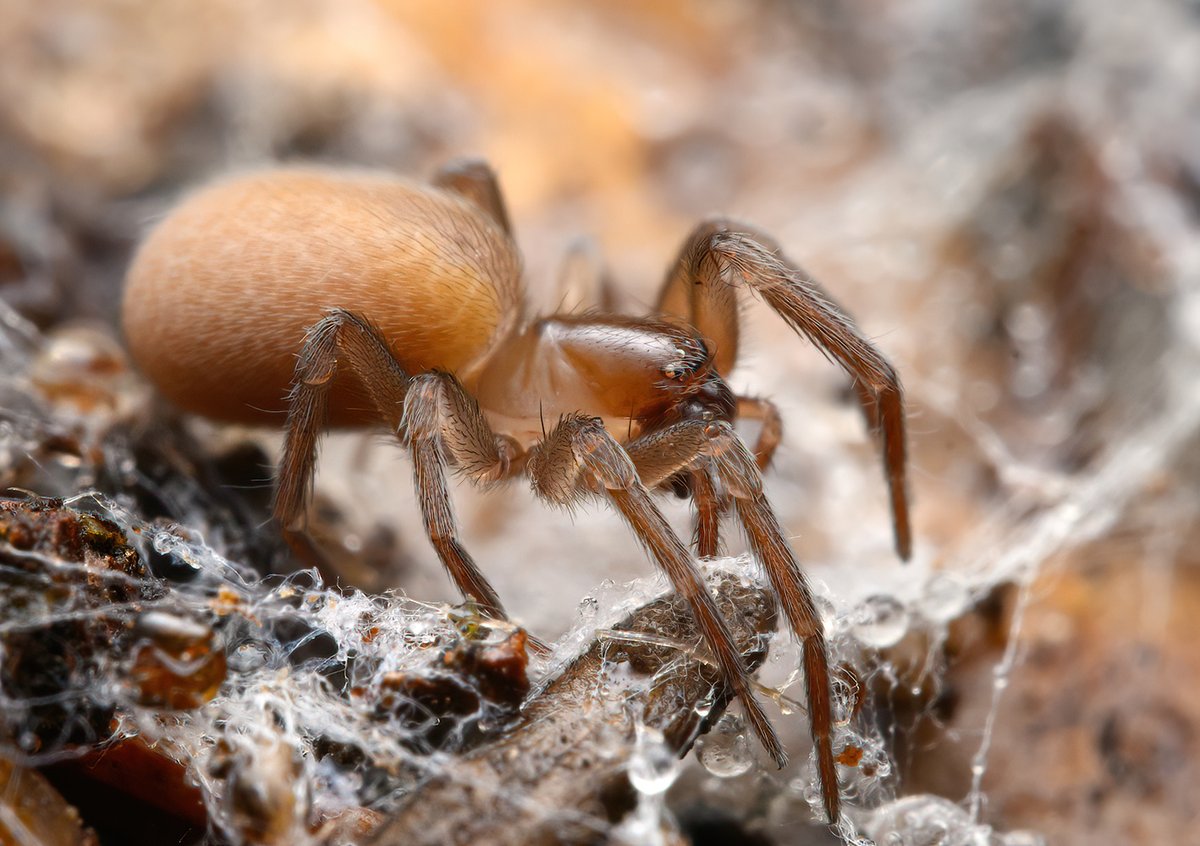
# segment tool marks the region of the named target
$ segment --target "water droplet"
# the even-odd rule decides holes
[[[951,574],[939,572],[934,574],[927,583],[920,604],[921,613],[931,622],[944,623],[951,621],[961,614],[969,601],[970,595],[966,585],[960,578]]]
[[[643,795],[654,796],[664,793],[675,781],[679,768],[679,760],[667,745],[660,731],[639,725],[634,754],[628,764],[628,775],[631,785]]]
[[[269,662],[270,650],[265,644],[259,641],[248,641],[240,644],[230,652],[227,660],[229,670],[235,673],[248,674],[261,668]]]
[[[854,617],[853,634],[865,647],[884,648],[895,645],[906,633],[908,624],[907,614],[902,604],[894,597],[883,595],[874,595],[865,600],[857,610]]]
[[[731,778],[741,775],[750,769],[754,761],[751,747],[746,735],[742,720],[734,715],[727,714],[722,717],[708,734],[702,738],[699,744],[698,756],[701,763],[710,774],[720,778]]]
[[[193,570],[199,570],[201,566],[186,544],[182,539],[168,531],[163,530],[155,533],[152,537],[151,541],[153,549],[160,554],[173,557],[176,563],[185,565]]]

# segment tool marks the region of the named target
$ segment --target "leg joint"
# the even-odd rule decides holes
[[[413,377],[404,398],[400,429],[410,442],[436,439],[440,433],[443,402],[443,387],[440,375],[435,373],[425,373]]]

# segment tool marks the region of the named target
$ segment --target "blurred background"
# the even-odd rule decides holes
[[[768,489],[825,604],[839,655],[868,682],[887,768],[859,784],[865,830],[893,843],[1009,842],[1173,843],[1195,826],[1194,789],[1200,778],[1200,665],[1192,653],[1200,602],[1197,514],[1200,496],[1200,5],[1189,0],[958,2],[952,0],[554,3],[549,0],[432,3],[355,0],[6,0],[0,20],[0,299],[50,340],[43,369],[103,354],[116,362],[120,281],[139,236],[188,188],[229,170],[297,160],[366,165],[422,177],[453,155],[483,155],[498,171],[523,253],[530,303],[553,311],[557,268],[577,238],[588,236],[608,262],[624,311],[645,312],[686,232],[704,215],[720,211],[762,226],[839,299],[897,367],[908,389],[917,551],[907,568],[894,557],[882,475],[844,377],[759,303],[745,309],[745,351],[732,385],[780,404],[786,436]],[[606,579],[622,582],[652,569],[617,517],[596,505],[568,515],[546,510],[518,483],[504,495],[455,489],[466,542],[518,618],[549,640],[575,624],[580,603]],[[347,552],[347,580],[371,590],[397,587],[421,599],[453,595],[421,531],[403,451],[379,438],[356,435],[331,438],[317,485],[334,541]],[[671,795],[679,814],[719,811],[768,844],[818,838],[793,771],[718,777],[694,765]],[[184,423],[217,459],[250,442],[258,449],[233,496],[265,499],[276,435]],[[170,412],[145,399],[87,418],[92,434]],[[936,803],[930,830],[897,821],[905,795]],[[106,484],[103,474],[53,476],[37,492]],[[30,486],[19,455],[7,454],[3,483]],[[804,718],[780,719],[792,748],[804,749]],[[686,506],[667,504],[679,531],[690,532]],[[788,650],[767,669],[788,684]],[[192,515],[209,538],[222,536],[209,515]]]

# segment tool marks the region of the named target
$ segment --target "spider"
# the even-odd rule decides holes
[[[698,557],[717,555],[721,515],[733,509],[802,647],[807,702],[826,811],[831,823],[839,818],[839,796],[832,748],[829,668],[822,624],[804,575],[764,492],[762,477],[781,439],[781,418],[773,403],[734,394],[724,380],[738,357],[738,291],[752,291],[850,375],[866,418],[881,445],[899,555],[910,555],[902,386],[893,368],[828,294],[761,231],[727,219],[710,219],[694,228],[668,272],[654,314],[639,318],[597,311],[534,317],[525,308],[519,255],[495,174],[480,160],[460,160],[444,166],[426,186],[378,172],[293,168],[246,174],[204,189],[187,199],[146,237],[129,271],[122,308],[126,339],[140,367],[176,405],[211,418],[246,423],[277,423],[286,411],[286,436],[276,480],[274,515],[286,535],[300,533],[313,478],[319,436],[325,428],[386,424],[408,450],[427,537],[458,588],[490,616],[505,617],[501,600],[459,540],[446,480],[451,469],[480,485],[526,475],[539,498],[566,506],[592,494],[608,499],[688,604],[703,637],[763,746],[781,768],[787,758],[691,553],[665,520],[650,492],[667,489],[692,498],[697,519],[694,543]],[[762,426],[753,450],[734,432],[738,417],[758,418]]]

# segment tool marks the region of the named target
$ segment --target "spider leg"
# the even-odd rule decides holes
[[[776,450],[782,439],[782,418],[777,406],[768,399],[737,396],[737,418],[759,420],[761,425],[758,437],[753,450],[759,470],[765,472],[772,462]]]
[[[720,478],[733,498],[736,510],[756,557],[760,560],[776,592],[793,632],[802,642],[808,710],[827,816],[832,823],[838,819],[840,805],[836,769],[832,749],[832,712],[829,663],[823,625],[805,576],[763,490],[761,475],[750,452],[729,426],[721,425],[722,431],[713,442],[713,463]]]
[[[498,596],[459,541],[450,502],[446,474],[447,457],[451,457],[463,473],[475,482],[490,482],[506,477],[517,450],[515,443],[492,433],[475,402],[451,375],[443,372],[434,372],[415,377],[405,401],[401,429],[407,437],[413,460],[414,477],[427,534],[444,565],[463,595],[474,597],[486,615],[507,619]]]
[[[694,479],[698,476],[709,477],[710,486],[693,486],[693,496],[711,496],[711,477],[718,479],[733,503],[753,551],[774,588],[793,633],[802,641],[808,710],[826,812],[831,823],[838,819],[840,804],[835,763],[832,750],[832,708],[829,665],[823,625],[805,577],[763,490],[761,474],[752,453],[727,423],[691,420],[679,422],[628,444],[626,448],[644,483],[653,486],[690,467]],[[697,502],[698,511],[714,508]]]
[[[696,529],[692,542],[699,558],[713,558],[721,552],[720,522],[730,508],[730,499],[722,493],[707,469],[694,467],[687,471],[685,490],[690,492],[692,505],[696,510]],[[684,480],[683,471],[670,457],[679,454],[678,444],[667,438],[655,438],[653,433],[626,445],[643,482],[650,488],[663,486],[669,488],[676,482]],[[766,470],[772,461],[784,430],[778,409],[773,402],[754,397],[738,396],[737,417],[762,421],[755,447],[755,460],[760,470]],[[664,466],[673,468],[673,474],[662,475],[655,463],[665,461]],[[649,475],[657,481],[646,481]]]
[[[722,223],[716,219],[700,223],[689,236],[678,258],[671,266],[659,295],[657,310],[660,314],[674,315],[695,328],[710,342],[716,369],[721,375],[728,375],[733,369],[738,355],[740,338],[739,303],[736,288],[720,278],[702,278],[697,275],[693,255],[720,230]]]
[[[605,429],[600,419],[577,415],[563,418],[545,440],[530,450],[527,468],[535,492],[548,501],[569,506],[587,492],[604,493],[619,511],[675,589],[685,599],[728,684],[740,699],[751,724],[762,745],[781,768],[787,762],[785,753],[764,710],[754,694],[752,683],[726,621],[722,618],[687,548],[676,536],[641,481],[629,455]]]
[[[715,557],[720,552],[719,523],[729,504],[719,494],[714,476],[696,460],[706,447],[706,439],[701,428],[674,426],[647,433],[625,444],[624,448],[635,465],[639,478],[648,489],[670,489],[673,482],[686,479],[688,492],[696,509],[696,523],[693,541],[699,558]]]
[[[507,235],[512,236],[511,223],[495,172],[484,160],[473,158],[459,158],[448,162],[439,168],[431,180],[432,185],[465,197],[487,213]]]
[[[696,523],[694,535],[694,545],[698,556],[702,558],[716,557],[721,552],[720,533],[720,521],[728,505],[719,497],[716,482],[707,466],[690,470],[692,498],[696,512]]]
[[[681,478],[678,474],[687,472],[687,489],[690,493],[696,513],[696,523],[693,541],[698,557],[715,557],[721,550],[719,531],[720,519],[729,511],[730,500],[718,488],[716,481],[704,467],[688,468],[686,462],[680,465],[677,456],[690,454],[676,439],[679,433],[675,427],[658,432],[648,434],[626,445],[644,483],[651,489],[666,485]],[[770,400],[738,396],[737,401],[737,417],[761,420],[761,426],[754,452],[758,469],[766,471],[782,438],[782,421],[777,407]],[[692,454],[704,447],[698,442],[692,446]]]
[[[582,312],[593,309],[611,313],[616,311],[616,294],[611,276],[595,243],[589,238],[578,238],[570,245],[561,263],[557,280],[558,296],[558,311],[569,314]]]
[[[905,424],[901,384],[894,369],[837,303],[813,278],[784,256],[775,240],[753,228],[723,218],[701,223],[687,239],[660,295],[659,311],[683,317],[717,344],[715,361],[720,373],[729,373],[736,355],[738,337],[736,285],[739,281],[764,300],[796,331],[803,335],[851,376],[866,419],[882,448],[883,465],[889,488],[897,552],[905,560],[911,555],[911,534],[906,475]]]
[[[448,491],[446,468],[449,460],[474,482],[488,482],[508,476],[518,450],[514,442],[491,432],[476,404],[451,375],[437,371],[410,377],[397,363],[378,331],[359,315],[335,309],[310,329],[297,363],[274,503],[274,516],[285,531],[291,531],[302,518],[311,493],[318,438],[325,425],[329,393],[340,365],[347,366],[365,389],[381,418],[408,446],[412,455],[414,479],[427,536],[452,579],[465,596],[473,597],[487,615],[506,619],[498,595],[458,540]]]

